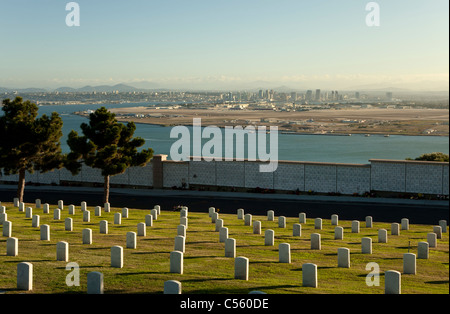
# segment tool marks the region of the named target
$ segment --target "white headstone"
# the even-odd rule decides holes
[[[87,204],[84,200],[82,203],[81,201],[81,211],[83,211],[87,210]]]
[[[225,242],[225,257],[230,257],[235,258],[236,256],[236,240],[232,238],[228,238]]]
[[[387,230],[385,229],[379,229],[378,232],[378,242],[381,243],[387,243],[388,241],[388,237]]]
[[[228,235],[228,228],[224,227],[222,227],[219,232],[219,242],[221,243],[225,243],[226,239],[227,241]]]
[[[153,216],[151,214],[147,214],[146,216],[145,214],[145,220],[146,226],[151,227],[153,226]]]
[[[50,212],[50,207],[48,203],[45,203],[43,206],[43,213],[45,214],[49,214]]]
[[[96,206],[94,210],[94,214],[96,217],[100,217],[101,216],[101,212],[102,208],[100,206]]]
[[[102,234],[108,234],[108,222],[107,220],[104,220],[100,221],[99,226],[101,235]]]
[[[395,235],[396,236],[400,235],[400,225],[397,223],[392,223],[391,226],[391,235]]]
[[[90,222],[90,212],[89,210],[85,210],[84,212],[83,210],[83,222]]]
[[[137,228],[137,235],[140,236],[146,236],[146,224],[144,223],[138,223]]]
[[[6,237],[11,237],[12,233],[12,222],[10,221],[4,221],[3,224],[3,236]]]
[[[442,230],[443,233],[447,233],[447,221],[445,220],[440,220],[439,222],[439,226],[441,226]]]
[[[440,226],[433,226],[433,232],[436,233],[437,237],[437,239],[442,239],[442,227]]]
[[[13,199],[14,207],[19,207],[20,201],[19,203],[19,198],[15,198]]]
[[[344,230],[344,228],[340,226],[336,226],[338,227],[335,227],[334,238],[336,240],[343,240]]]
[[[30,263],[26,262],[22,262],[17,265],[17,289],[20,290],[31,291],[33,288],[33,265]]]
[[[322,219],[320,218],[316,218],[315,221],[314,228],[317,230],[321,230],[322,228]]]
[[[274,212],[273,210],[269,210],[267,213],[267,220],[270,221],[274,221],[274,215],[275,217]]]
[[[44,241],[50,241],[50,226],[48,225],[41,225],[40,228],[40,239]]]
[[[318,284],[317,275],[317,265],[311,263],[307,263],[302,265],[302,284],[304,287],[308,287],[317,288]]]
[[[278,219],[278,227],[281,228],[286,228],[286,217],[284,216],[280,216]]]
[[[7,247],[6,251],[6,255],[9,256],[18,256],[18,238],[13,237],[9,237],[6,241],[6,247]]]
[[[244,225],[247,226],[251,226],[252,224],[252,215],[250,214],[245,214],[244,217]]]
[[[403,256],[403,273],[406,274],[411,274],[415,275],[416,273],[416,255],[412,253],[405,253]]]
[[[61,241],[57,243],[56,248],[56,259],[57,261],[61,261],[68,262],[69,258],[69,243],[68,243],[64,241]]]
[[[171,295],[183,294],[182,293],[182,286],[181,282],[174,280],[169,280],[164,282],[164,294]]]
[[[75,205],[69,205],[68,209],[69,215],[75,215]]]
[[[161,214],[161,206],[159,205],[155,205],[154,208],[156,211],[158,216],[159,215]],[[186,210],[186,212],[188,211],[188,207],[184,206],[181,208]]]
[[[179,251],[172,251],[170,254],[170,273],[174,273],[183,274],[183,253]]]
[[[54,210],[53,217],[54,220],[60,220],[61,218],[61,209],[58,208]]]
[[[40,226],[40,216],[38,215],[33,215],[32,218],[32,227],[37,228]]]
[[[212,214],[215,212],[215,208],[213,207],[209,207],[208,214],[209,212],[209,217],[212,218]]]
[[[110,204],[109,202],[105,203],[104,204],[104,209],[105,213],[109,213],[111,209]]]
[[[306,213],[299,213],[299,222],[300,224],[305,223],[306,223]]]
[[[103,294],[104,292],[104,288],[103,277],[104,279],[103,273],[97,272],[89,272],[87,276],[87,294]]]
[[[421,242],[418,243],[418,253],[417,258],[420,259],[428,259],[429,257],[429,244],[430,243],[421,241]]]
[[[59,200],[58,203],[58,208],[62,210],[64,209],[64,204],[63,200]]]
[[[177,236],[175,237],[174,246],[174,251],[178,251],[184,253],[185,253],[185,237],[181,236]]]
[[[401,294],[401,273],[397,271],[390,270],[385,272],[385,294]]]
[[[114,216],[114,224],[120,225],[121,223],[121,214],[119,213],[115,213]]]
[[[182,225],[178,225],[177,228],[177,235],[181,236],[186,237],[186,226]]]
[[[337,214],[333,214],[331,217],[331,225],[337,226],[339,221],[338,215]]]
[[[302,228],[301,224],[293,224],[293,236],[296,237],[301,237]]]
[[[6,220],[7,222],[7,213],[0,213],[0,225],[2,225]]]
[[[224,223],[223,219],[216,219],[215,226],[215,232],[219,232],[220,231],[220,227],[221,229],[224,225]]]
[[[185,226],[187,230],[188,226],[188,217],[181,217],[180,220],[180,224]]]
[[[235,279],[238,279],[247,281],[249,277],[249,259],[245,257],[239,257],[235,258]]]
[[[312,235],[311,233],[311,249],[314,250],[321,250],[321,235],[317,233],[313,233]]]
[[[244,215],[245,215],[244,209],[241,208],[237,210],[237,216],[239,220],[243,220],[244,219]]]
[[[24,212],[25,210],[25,203],[24,202],[20,202],[19,205],[19,212]]]
[[[25,210],[26,215],[25,213],[25,218],[32,218],[33,212],[33,211],[32,207],[26,207],[26,212]]]
[[[350,250],[347,248],[338,248],[338,267],[345,268],[350,268]]]
[[[73,219],[71,218],[66,218],[65,221],[65,231],[73,231]]]
[[[433,232],[434,233],[428,233],[427,236],[427,241],[429,245],[429,248],[435,248],[437,245],[437,234]]]
[[[404,217],[401,221],[401,230],[409,230],[409,219],[405,218]]]
[[[137,236],[136,232],[127,232],[126,237],[126,247],[132,249],[136,249],[137,245]]]
[[[265,231],[265,246],[273,246],[274,244],[274,230],[269,229]]]
[[[367,216],[365,219],[366,224],[366,228],[372,228],[373,226],[373,220],[372,216]]]
[[[279,244],[279,262],[282,263],[291,263],[291,257],[290,244],[288,243],[283,243]]]
[[[157,209],[152,209],[151,208],[150,213],[153,217],[153,219],[155,222],[158,218],[158,213]]]
[[[372,254],[372,239],[368,237],[365,237],[361,239],[361,250],[362,254]]]
[[[253,234],[261,234],[261,221],[254,221],[253,224]]]
[[[129,212],[128,208],[124,207],[126,208],[122,208],[122,218],[128,218]]]
[[[35,207],[38,209],[42,208],[41,207],[41,200],[40,199],[36,199],[35,202]]]
[[[82,235],[82,243],[85,244],[92,244],[92,230],[88,228],[84,229],[83,228]]]
[[[214,223],[215,224],[217,219],[219,219],[219,213],[215,212],[213,213],[212,214],[211,219],[211,223]]]
[[[124,263],[123,256],[123,247],[119,246],[114,246],[112,247],[111,248],[111,267],[118,268],[123,268]]]
[[[360,222],[356,220],[355,220],[353,221],[352,222],[352,233],[359,233],[360,231]]]

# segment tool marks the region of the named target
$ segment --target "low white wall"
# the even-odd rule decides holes
[[[163,161],[163,188],[182,187],[182,184],[226,187],[271,189],[285,191],[311,191],[322,193],[360,194],[371,191],[432,194],[449,195],[449,163],[388,160],[370,160],[370,164],[350,164],[303,162],[279,162],[277,171],[270,173],[259,173],[260,162],[241,161],[229,162],[222,161],[218,162],[195,161],[183,162]],[[103,178],[100,170],[83,166],[81,172],[75,177],[66,169],[57,170],[43,174],[39,173],[27,174],[26,181],[34,183],[59,185],[66,182],[103,184]],[[153,167],[153,161],[144,167],[129,168],[125,173],[111,178],[111,183],[126,186],[133,186],[152,187],[154,178]],[[0,177],[0,182],[18,182],[18,175]]]

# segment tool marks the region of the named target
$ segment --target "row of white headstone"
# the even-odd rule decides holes
[[[215,223],[215,232],[220,231],[219,242],[225,242],[225,257],[235,257],[236,253],[236,240],[228,237],[228,228],[224,227],[224,221],[219,216],[214,207],[210,207],[208,212],[212,223]],[[429,247],[436,247],[436,239],[442,237],[442,232],[447,232],[447,221],[441,219],[438,226],[433,226],[433,232],[428,233],[427,238],[427,242],[422,241],[418,243],[418,253],[417,258],[422,259],[428,259],[429,255]],[[386,271],[385,290],[386,293],[401,293],[401,273],[396,271]],[[303,276],[303,286],[310,287],[317,287],[317,265],[308,263],[302,266]],[[237,257],[235,260],[235,278],[238,279],[248,280],[249,259],[245,257]],[[403,257],[403,274],[416,274],[416,254],[410,253],[405,253]],[[350,268],[350,250],[347,248],[338,248],[338,267]],[[279,263],[291,263],[290,243],[279,243]],[[391,224],[391,235],[400,235],[400,225],[402,230],[409,230],[409,220],[405,218],[401,220],[401,225],[396,223]],[[368,237],[361,238],[361,252],[364,254],[372,254],[372,239]],[[335,229],[335,239],[343,240],[343,228],[338,226],[338,215],[331,215],[331,224],[337,226]],[[299,224],[293,224],[293,236],[301,236],[301,223],[306,223],[306,213],[299,213]],[[311,233],[311,250],[321,250],[321,235],[318,233]],[[252,214],[244,214],[244,209],[241,208],[237,210],[237,217],[244,220],[244,225],[248,226],[252,225]],[[274,246],[274,230],[269,229],[265,231],[265,246]],[[379,237],[379,243],[387,243],[387,230],[381,228],[378,233]],[[253,221],[253,234],[261,234],[261,221]],[[352,233],[359,233],[361,228],[358,220],[352,221]],[[278,220],[278,224],[279,228],[286,228],[286,217],[280,216]],[[367,228],[373,228],[373,217],[367,216],[365,221]],[[322,218],[315,218],[315,229],[322,230]],[[274,210],[268,210],[267,215],[268,221],[275,221]]]
[[[126,248],[136,249],[137,236],[146,236],[146,226],[153,226],[153,220],[156,220],[161,213],[161,206],[155,205],[148,215],[145,216],[145,223],[139,223],[137,226],[137,232],[127,232],[126,237]],[[11,237],[12,227],[12,222],[7,220],[6,208],[0,204],[0,218],[3,225],[3,235],[7,237],[7,256],[18,256],[18,238]],[[18,264],[17,269],[17,289],[24,290],[30,291],[33,287],[33,265],[28,262],[23,262]],[[39,226],[39,215],[32,215],[33,208],[29,207],[25,207],[24,203],[18,202],[18,199],[14,199],[14,205],[19,208],[19,211],[25,211],[25,218],[33,218],[32,223],[32,227],[40,227],[40,239],[44,241],[50,241],[50,225],[43,225]],[[98,272],[92,272],[88,274],[88,294],[103,293],[103,274]],[[123,247],[114,245],[111,249],[111,267],[123,268]],[[56,244],[56,260],[69,262],[69,244],[65,241],[61,241]],[[92,244],[92,229],[85,228],[82,232],[82,238],[83,244]],[[128,218],[129,208],[123,208],[121,213],[115,213],[114,218],[114,224],[121,224],[121,218]],[[90,212],[88,211],[86,202],[82,202],[81,207],[83,214],[83,222],[90,222]],[[54,219],[59,221],[61,211],[64,207],[62,199],[58,203],[58,208],[54,210]],[[69,217],[65,219],[65,231],[73,231],[73,219]],[[100,233],[104,234],[108,234],[108,221],[102,220],[100,223]],[[186,228],[187,222],[186,218],[181,220],[181,224],[178,229],[180,234],[184,231],[182,227]],[[75,206],[70,204],[68,208],[70,215],[75,215]],[[49,214],[49,204],[44,204],[43,208],[44,214]],[[95,216],[101,216],[101,207],[95,207]],[[110,212],[110,203],[105,203],[105,212]],[[42,204],[40,200],[36,200],[36,208],[40,208]]]

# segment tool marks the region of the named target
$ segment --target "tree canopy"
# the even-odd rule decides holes
[[[35,171],[46,172],[62,166],[63,161],[60,144],[60,139],[62,136],[62,128],[63,122],[60,116],[56,113],[52,113],[51,117],[44,115],[38,118],[38,109],[37,105],[28,101],[23,101],[22,97],[17,97],[12,101],[8,99],[3,100],[3,107],[4,115],[0,117],[0,170],[6,175],[19,174],[19,182],[17,196],[21,202],[23,199],[26,171],[32,173]]]
[[[72,130],[68,137],[67,142],[71,150],[66,159],[66,168],[74,174],[79,173],[83,163],[90,167],[100,169],[105,179],[105,186],[104,202],[109,202],[109,177],[124,173],[129,167],[144,166],[150,161],[153,156],[153,149],[144,149],[138,153],[138,149],[145,144],[145,140],[139,137],[132,138],[136,129],[135,123],[131,122],[126,125],[117,121],[114,114],[109,112],[104,106],[89,115],[89,123],[84,123],[80,126],[84,136],[79,136],[77,132]]]
[[[414,160],[421,161],[432,161],[445,162],[449,162],[449,155],[441,152],[433,152],[435,153],[424,154]]]

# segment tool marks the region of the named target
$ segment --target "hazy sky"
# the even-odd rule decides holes
[[[359,0],[109,0],[77,0],[80,7],[80,27],[66,26],[66,0],[0,0],[0,87],[56,87],[127,83],[131,85],[144,81],[157,82],[159,87],[227,88],[252,86],[263,81],[270,82],[276,87],[282,85],[298,88],[342,89],[371,84],[376,87],[388,86],[427,89],[448,87],[449,65],[449,0],[386,0],[374,1],[380,5],[380,27],[366,26],[366,4],[371,1]]]

